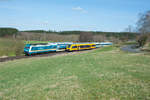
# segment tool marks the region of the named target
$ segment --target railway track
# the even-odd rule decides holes
[[[12,61],[18,59],[24,59],[29,58],[42,57],[52,56],[57,55],[69,53],[71,52],[67,52],[63,51],[61,52],[54,52],[42,54],[38,54],[30,56],[18,56],[10,57],[0,58],[0,62]]]
[[[11,61],[19,59],[25,59],[29,58],[42,57],[54,56],[55,55],[66,54],[73,53],[71,52],[62,51],[60,52],[53,52],[41,54],[38,54],[30,56],[24,56],[26,55],[22,56],[18,56],[10,57],[0,58],[0,62],[4,62]],[[76,52],[83,52],[88,50],[82,50],[84,51],[80,50],[82,51],[73,51]]]

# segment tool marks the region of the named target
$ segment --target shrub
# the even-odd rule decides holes
[[[140,47],[143,47],[146,43],[148,39],[148,35],[147,34],[143,34],[137,37],[138,46]]]

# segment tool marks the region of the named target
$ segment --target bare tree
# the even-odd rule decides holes
[[[126,27],[124,31],[127,32],[131,33],[134,32],[133,27],[134,26],[128,25],[127,29]]]
[[[150,11],[148,11],[142,14],[140,14],[140,17],[137,24],[137,28],[139,33],[144,34],[150,33]]]
[[[90,32],[81,32],[79,37],[79,41],[82,42],[89,42],[93,41],[93,34]]]
[[[141,35],[137,37],[137,40],[139,47],[143,47],[146,43],[148,39],[149,41],[150,27],[150,11],[148,11],[142,14],[140,14],[140,17],[137,24],[137,30]]]

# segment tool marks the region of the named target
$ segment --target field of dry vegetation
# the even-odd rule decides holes
[[[70,41],[75,42],[79,41],[79,34],[74,35],[76,34],[64,35],[54,34],[56,33],[52,34],[54,33],[49,34],[41,33],[36,33],[26,32],[22,32],[20,33],[22,34],[17,37],[23,40],[29,41],[29,40],[44,41],[50,41],[59,42]],[[109,38],[102,34],[98,34],[100,35],[93,35],[93,41],[103,42],[104,41],[109,41],[107,40],[115,42],[122,41],[117,38],[113,37],[109,37]]]

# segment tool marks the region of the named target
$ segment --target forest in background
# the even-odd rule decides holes
[[[91,31],[62,31],[58,32],[54,31],[36,30],[19,31],[18,29],[12,28],[0,28],[0,37],[9,37],[18,38],[22,40],[27,40],[27,41],[31,40],[44,41],[61,41],[59,42],[64,41],[79,41],[79,36],[81,33],[88,34],[88,33],[92,34],[93,38],[92,41],[98,41],[96,42],[104,41],[108,41],[121,40],[125,41],[123,40],[134,40],[138,34],[137,33],[129,32],[107,32]]]

